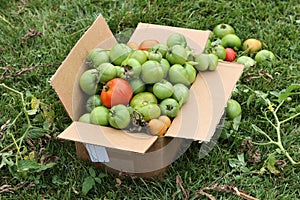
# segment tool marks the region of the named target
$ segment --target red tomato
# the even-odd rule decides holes
[[[225,51],[226,51],[226,55],[225,60],[231,62],[235,60],[236,56],[236,52],[231,48],[226,48]]]
[[[130,85],[126,80],[119,78],[114,78],[106,83],[101,92],[100,99],[101,97],[102,104],[108,108],[110,108],[115,105],[121,104],[125,105],[129,104],[133,94],[132,89]]]
[[[143,41],[139,44],[139,49],[142,50],[147,50],[147,51],[153,46],[160,43],[158,42],[160,41],[153,39],[147,39]]]

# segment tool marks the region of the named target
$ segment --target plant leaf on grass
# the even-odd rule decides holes
[[[18,164],[18,170],[19,172],[32,170],[32,171],[36,172],[40,172],[48,169],[54,166],[57,163],[53,163],[41,164],[39,163],[34,160],[20,160]]]
[[[287,88],[287,89],[281,91],[278,96],[278,101],[280,102],[286,100],[287,98],[288,97],[294,94],[293,91],[299,89],[300,89],[300,84],[293,84],[288,87]],[[300,94],[299,92],[298,94]]]
[[[85,178],[82,186],[82,193],[85,195],[94,187],[95,183],[94,177],[90,176],[89,176]]]

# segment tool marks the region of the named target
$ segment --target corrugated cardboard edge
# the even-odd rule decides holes
[[[127,151],[131,151],[139,153],[143,153],[147,151],[157,139],[157,136],[150,136],[146,134],[142,133],[129,133],[107,127],[90,124],[79,122],[74,122],[57,137],[61,139],[69,140],[91,144],[104,146],[110,148],[114,148],[118,147],[118,149]],[[104,132],[107,134],[98,134]]]
[[[76,117],[74,114],[75,112],[72,104],[74,93],[74,83],[77,81],[78,73],[80,69],[84,63],[87,55],[90,50],[103,41],[110,39],[115,39],[110,29],[102,15],[100,15],[94,22],[92,26],[88,29],[78,42],[77,42],[51,79],[50,82],[52,86],[58,95],[70,118],[74,121]],[[82,97],[78,97],[77,101],[80,101]],[[87,42],[91,40],[93,42]]]

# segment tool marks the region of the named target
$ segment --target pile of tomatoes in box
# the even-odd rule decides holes
[[[86,61],[88,68],[80,77],[80,87],[83,92],[89,96],[86,102],[86,112],[79,119],[79,121],[103,126],[108,126],[113,128],[126,130],[130,132],[144,132],[149,134],[161,136],[165,134],[174,117],[176,117],[180,109],[188,100],[190,87],[195,80],[198,72],[209,70],[215,70],[218,64],[218,57],[214,54],[209,54],[203,53],[196,56],[188,44],[184,35],[178,33],[174,33],[168,36],[166,43],[161,43],[154,39],[147,39],[138,44],[133,42],[125,43],[118,43],[114,45],[109,49],[94,48],[88,54]]]

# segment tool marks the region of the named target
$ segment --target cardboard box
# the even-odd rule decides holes
[[[102,163],[108,168],[116,172],[122,172],[146,177],[155,175],[162,171],[179,157],[189,147],[192,142],[209,142],[215,131],[224,111],[227,102],[243,70],[243,65],[235,63],[223,62],[219,62],[217,70],[198,73],[196,80],[190,88],[190,96],[188,102],[183,105],[178,115],[173,121],[164,137],[151,136],[144,133],[128,133],[124,131],[106,127],[83,123],[77,121],[84,111],[84,105],[87,98],[80,89],[79,84],[79,77],[86,70],[85,61],[87,55],[89,51],[96,47],[108,49],[112,46],[117,43],[117,41],[108,26],[104,18],[100,15],[73,48],[51,79],[52,85],[73,122],[68,128],[61,133],[58,137],[63,139],[76,141],[77,157],[95,162]],[[146,39],[156,39],[164,43],[169,35],[176,32],[183,34],[187,39],[188,44],[197,55],[202,52],[208,39],[209,31],[205,31],[149,24],[139,23],[129,40],[138,43]]]

